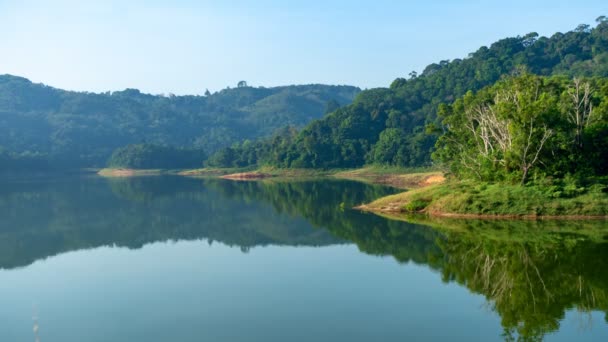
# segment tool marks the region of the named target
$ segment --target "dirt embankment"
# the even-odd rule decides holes
[[[421,186],[426,186],[443,183],[446,179],[444,175],[440,174],[435,174],[437,175],[431,175],[423,179],[419,184]]]
[[[256,172],[244,172],[240,173],[237,173],[225,175],[219,177],[223,179],[234,180],[246,181],[249,180],[256,180],[268,178],[273,177],[272,175],[266,173]]]
[[[104,169],[100,171],[99,170],[98,174],[105,177],[130,177],[135,175],[137,171],[130,169]]]
[[[98,175],[105,177],[126,177],[149,176],[155,176],[160,175],[169,174],[169,172],[164,170],[144,169],[137,169],[115,168],[107,168],[99,171]]]
[[[334,175],[335,177],[340,178],[366,182],[391,186],[402,189],[414,189],[444,182],[446,180],[442,172],[429,172],[405,174],[393,173],[380,173],[372,169],[360,169],[358,170],[340,172]]]

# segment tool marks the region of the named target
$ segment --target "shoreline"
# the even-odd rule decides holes
[[[359,206],[353,207],[353,209],[369,213],[378,214],[384,217],[399,219],[402,219],[410,215],[416,216],[420,218],[426,218],[424,217],[434,218],[457,219],[472,219],[488,221],[497,221],[504,220],[508,221],[513,220],[527,220],[531,221],[546,220],[608,220],[608,215],[540,215],[524,214],[520,215],[514,214],[507,214],[503,215],[495,214],[454,213],[440,212],[435,211],[431,212],[408,213],[400,210],[396,210],[370,207],[364,204]]]
[[[594,197],[579,195],[568,198],[556,198],[543,194],[534,193],[537,197],[529,196],[524,192],[527,188],[514,185],[487,184],[447,181],[442,171],[429,170],[412,170],[366,167],[358,169],[344,170],[280,169],[264,167],[256,170],[207,168],[190,170],[160,170],[102,169],[97,174],[103,177],[118,178],[167,175],[200,178],[215,178],[233,181],[263,181],[270,180],[297,181],[307,179],[342,179],[394,187],[407,191],[374,200],[369,203],[359,205],[353,209],[371,213],[392,216],[400,216],[404,214],[411,214],[428,217],[453,219],[502,220],[608,220],[608,210],[598,209],[604,207],[608,208],[608,195],[596,193]],[[476,199],[475,206],[465,206],[469,202],[474,202],[473,198],[483,192],[480,188],[499,187],[500,195],[504,192],[513,192],[506,202],[511,201],[514,207],[521,201],[530,201],[527,207],[512,208],[507,204],[496,205],[495,193],[491,193],[484,198]],[[587,205],[596,205],[587,211],[580,209]],[[564,214],[556,214],[559,209]]]
[[[109,178],[123,178],[127,177],[148,176],[155,176],[167,174],[171,174],[170,171],[157,169],[148,169],[144,170],[124,168],[105,168],[98,171],[97,174],[99,176]]]
[[[558,190],[554,190],[555,186],[525,186],[505,184],[492,184],[458,181],[451,180],[442,184],[434,185],[380,198],[368,203],[357,206],[354,209],[376,214],[393,216],[412,215],[423,217],[456,219],[503,220],[608,220],[608,195],[605,191],[606,187],[599,183],[594,184],[581,188],[579,192],[573,194],[565,195]]]

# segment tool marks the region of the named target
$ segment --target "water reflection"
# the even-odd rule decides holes
[[[110,180],[99,179],[77,180],[57,180],[50,182],[30,182],[0,186],[0,268],[13,268],[28,265],[37,260],[68,251],[111,245],[133,248],[140,248],[145,244],[158,241],[207,239],[210,243],[217,241],[230,246],[236,246],[245,251],[252,247],[269,245],[320,246],[344,242],[324,230],[315,229],[303,218],[278,213],[268,202],[254,200],[246,196],[249,190],[238,191],[231,182],[215,180],[206,181],[174,177],[151,177],[145,178]],[[322,191],[340,191],[345,184],[337,183],[328,188],[322,187]],[[364,187],[355,187],[350,193],[365,191]]]
[[[483,295],[492,309],[500,315],[504,339],[539,340],[558,329],[568,310],[583,312],[600,311],[608,316],[608,225],[605,221],[583,222],[568,222],[435,220],[412,218],[405,222],[357,212],[348,208],[395,191],[387,188],[343,181],[261,182],[237,182],[166,177],[109,180],[95,179],[9,184],[0,188],[0,269],[26,266],[37,260],[68,251],[110,245],[138,248],[153,241],[206,239],[247,250],[256,246],[275,245],[304,246],[323,246],[354,242],[362,252],[373,255],[391,256],[399,262],[422,265],[441,274],[444,282],[458,283],[475,293]]]
[[[68,251],[108,245],[138,248],[148,243],[157,241],[207,239],[211,244],[215,241],[247,251],[250,247],[270,245],[319,246],[344,242],[324,230],[314,228],[310,225],[321,226],[339,217],[339,209],[363,202],[370,198],[390,193],[389,189],[348,182],[254,183],[238,183],[220,180],[201,180],[178,177],[145,177],[128,179],[58,179],[51,181],[15,182],[0,185],[0,268],[11,268],[28,265],[37,260]]]
[[[475,293],[484,295],[490,305],[500,316],[505,340],[542,340],[546,334],[558,330],[567,310],[574,309],[582,313],[597,311],[604,312],[608,323],[608,273],[604,271],[608,266],[608,245],[604,239],[608,226],[605,221],[585,222],[568,222],[435,220],[425,222],[431,226],[423,226],[393,221],[353,229],[341,227],[329,228],[335,235],[355,242],[363,252],[390,255],[402,262],[411,261],[426,265],[441,272],[444,282],[458,282]]]

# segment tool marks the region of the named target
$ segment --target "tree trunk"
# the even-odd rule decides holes
[[[523,170],[523,174],[522,178],[521,183],[522,186],[526,184],[525,183],[527,178],[528,171],[528,167],[524,167]]]

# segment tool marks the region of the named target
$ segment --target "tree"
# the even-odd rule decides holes
[[[584,33],[589,33],[590,31],[590,25],[586,24],[579,24],[575,30],[575,32]]]
[[[549,125],[558,114],[558,95],[553,89],[552,81],[530,74],[526,74],[504,80],[475,94],[469,92],[465,97],[443,110],[442,114],[445,118],[443,122],[447,131],[439,140],[437,158],[452,165],[452,170],[461,175],[471,174],[481,180],[492,180],[496,178],[508,178],[516,172],[518,173],[522,184],[526,182],[532,169],[538,164],[550,138],[554,135],[554,130]]]
[[[593,110],[593,104],[591,101],[593,90],[589,82],[584,82],[579,78],[575,78],[572,83],[568,88],[567,93],[571,103],[569,110],[567,112],[567,119],[574,127],[575,132],[574,135],[574,142],[579,150],[583,150],[583,131],[589,124],[592,118]]]
[[[329,99],[331,100],[327,101],[325,110],[325,114],[328,114],[333,112],[340,108],[340,104],[334,99]]]
[[[540,37],[536,32],[500,40],[487,47],[482,47],[465,59],[443,60],[427,66],[421,74],[411,73],[409,77],[394,79],[389,88],[381,91],[374,89],[363,91],[352,104],[342,107],[336,112],[326,115],[303,130],[290,149],[290,158],[297,160],[311,160],[307,165],[322,165],[334,167],[360,166],[375,159],[371,156],[389,147],[385,140],[379,139],[382,132],[391,129],[401,129],[404,144],[396,152],[399,156],[384,163],[391,165],[405,161],[411,163],[415,160],[417,164],[411,166],[423,166],[431,163],[431,153],[438,135],[424,136],[424,127],[434,124],[439,127],[438,108],[441,103],[450,103],[470,91],[477,91],[498,81],[503,77],[510,75],[521,68],[538,75],[594,76],[608,76],[607,62],[608,58],[608,25],[603,21],[594,28],[584,25],[564,34],[559,33],[549,37]],[[524,146],[532,129],[531,143],[543,140],[544,122],[535,119],[531,126],[529,118],[519,118],[519,128],[527,130],[518,133],[510,132],[521,144],[516,157],[510,154],[506,157],[511,164],[503,166],[509,170],[518,169],[521,173],[534,159],[536,150],[532,146],[526,151]],[[532,164],[532,172],[543,159],[547,160],[545,153],[548,149],[544,145],[539,154],[539,160]],[[353,158],[352,151],[361,151],[365,159]],[[389,116],[392,111],[402,113],[399,117]],[[530,160],[523,164],[523,154]],[[547,140],[555,140],[558,136],[554,135]],[[540,98],[532,102],[540,105]],[[551,128],[547,122],[547,134]],[[361,163],[354,165],[355,159]],[[505,102],[501,105],[514,105]]]
[[[431,152],[435,149],[438,160],[446,162],[458,175],[491,181],[498,180],[526,182],[535,175],[563,176],[567,173],[578,173],[586,167],[597,172],[605,168],[582,161],[579,156],[602,156],[596,149],[604,145],[602,125],[595,126],[601,96],[595,80],[586,81],[576,86],[568,77],[607,76],[608,45],[605,40],[607,24],[603,22],[592,29],[584,25],[564,34],[558,33],[550,37],[540,37],[536,32],[500,40],[488,47],[482,47],[465,59],[443,60],[429,66],[419,75],[413,72],[409,78],[398,78],[391,83],[390,87],[366,90],[359,94],[352,104],[341,107],[304,128],[289,143],[279,146],[266,139],[257,150],[274,157],[267,159],[272,165],[284,167],[359,167],[367,163],[410,166],[422,166],[431,164]],[[574,99],[568,89],[580,88],[578,100]],[[577,113],[573,104],[577,101],[583,106]],[[593,85],[586,96],[585,82]],[[576,119],[568,121],[569,114],[585,124],[576,124]],[[440,104],[454,103],[441,110]],[[436,141],[443,132],[442,142],[436,145]],[[563,77],[546,78],[552,75]]]
[[[204,95],[206,96],[210,96],[211,94],[209,90],[207,89],[206,88]]]
[[[28,151],[43,156],[57,168],[103,167],[114,150],[122,146],[146,142],[151,144],[202,149],[210,154],[245,139],[254,139],[271,136],[277,129],[292,125],[300,128],[312,120],[324,116],[325,102],[332,98],[343,104],[350,103],[360,90],[356,87],[342,86],[309,85],[262,88],[225,89],[206,96],[166,96],[145,94],[133,89],[108,93],[72,92],[33,83],[26,79],[8,75],[0,75],[0,144],[16,156]],[[18,157],[21,161],[32,159]]]
[[[246,81],[239,81],[237,85],[238,89],[239,88],[247,87],[248,85]]]

